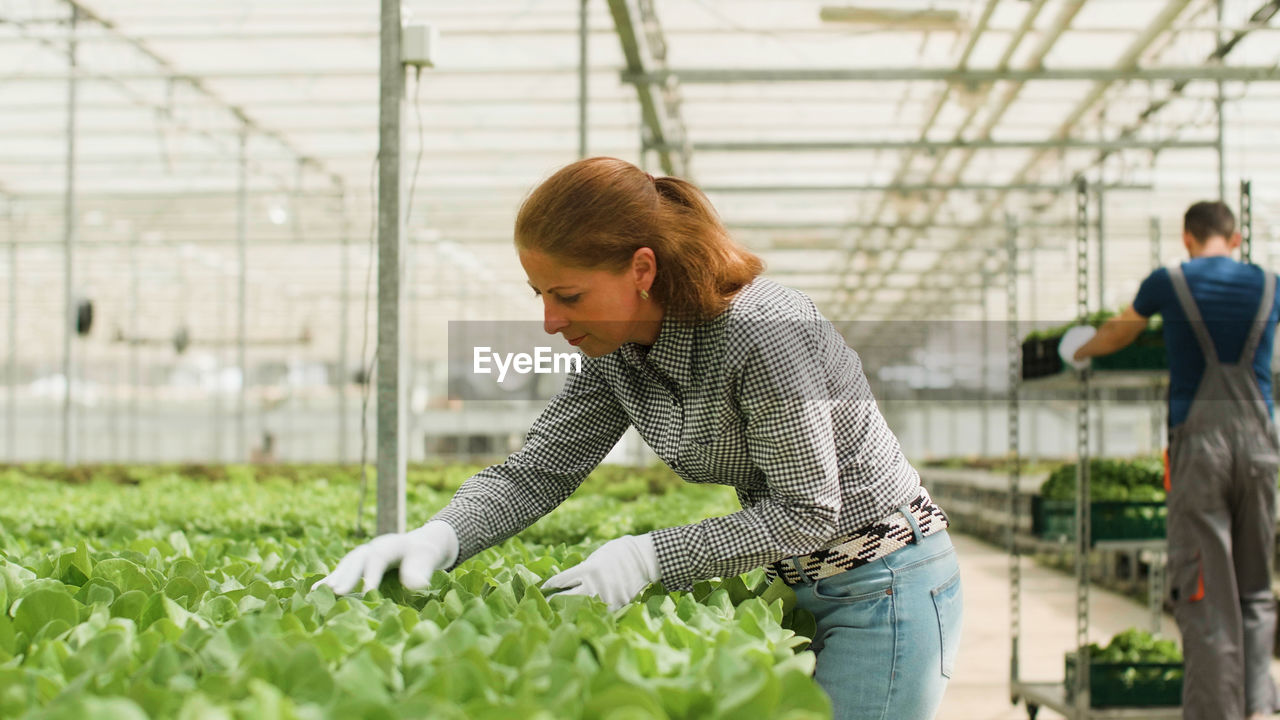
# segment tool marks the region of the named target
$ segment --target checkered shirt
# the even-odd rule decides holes
[[[469,478],[435,519],[450,523],[459,537],[458,563],[520,532],[568,498],[632,424],[661,459],[687,482],[734,486],[742,509],[728,515],[652,532],[662,583],[669,589],[688,589],[700,579],[734,576],[785,557],[809,554],[880,520],[918,496],[920,481],[879,411],[857,355],[805,294],[759,277],[734,295],[728,310],[709,322],[693,325],[665,319],[651,348],[628,342],[609,355],[586,359],[533,424],[520,451]]]

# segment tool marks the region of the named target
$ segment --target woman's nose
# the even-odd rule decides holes
[[[569,324],[562,314],[555,312],[549,303],[544,303],[544,331],[549,334],[557,334]]]

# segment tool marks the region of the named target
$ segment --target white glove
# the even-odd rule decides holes
[[[607,542],[581,563],[547,580],[541,587],[545,591],[551,588],[570,588],[561,595],[586,595],[600,597],[613,611],[622,608],[650,583],[659,579],[658,559],[651,535],[647,533],[639,536],[627,535]]]
[[[1063,335],[1058,348],[1062,361],[1078,370],[1083,370],[1089,366],[1090,359],[1074,360],[1074,353],[1096,335],[1097,330],[1091,326],[1083,325],[1071,328]]]
[[[432,521],[419,528],[405,533],[390,533],[379,536],[349,552],[329,575],[313,584],[312,590],[322,584],[328,585],[336,595],[346,594],[355,589],[358,580],[363,579],[363,592],[378,588],[385,570],[399,565],[401,584],[412,591],[429,585],[432,574],[437,570],[448,568],[456,561],[459,550],[458,538],[452,526],[442,521]]]

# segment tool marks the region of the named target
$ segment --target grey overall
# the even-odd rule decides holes
[[[1183,696],[1183,717],[1187,720],[1239,720],[1258,711],[1269,715],[1275,709],[1276,693],[1269,671],[1276,627],[1276,607],[1271,585],[1271,566],[1275,541],[1275,501],[1280,450],[1275,429],[1254,374],[1253,361],[1271,311],[1276,289],[1276,276],[1267,272],[1261,304],[1237,364],[1222,364],[1180,267],[1169,268],[1173,287],[1204,356],[1205,370],[1185,422],[1170,430],[1170,491],[1168,497],[1168,538],[1170,595],[1182,637],[1186,666]]]

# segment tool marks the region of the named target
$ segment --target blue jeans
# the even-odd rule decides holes
[[[959,569],[953,545],[946,530],[920,540],[917,527],[917,541],[871,563],[824,579],[793,585],[800,606],[814,614],[818,628],[812,647],[817,657],[815,679],[832,700],[835,720],[930,720],[935,716],[956,661],[963,607]]]

